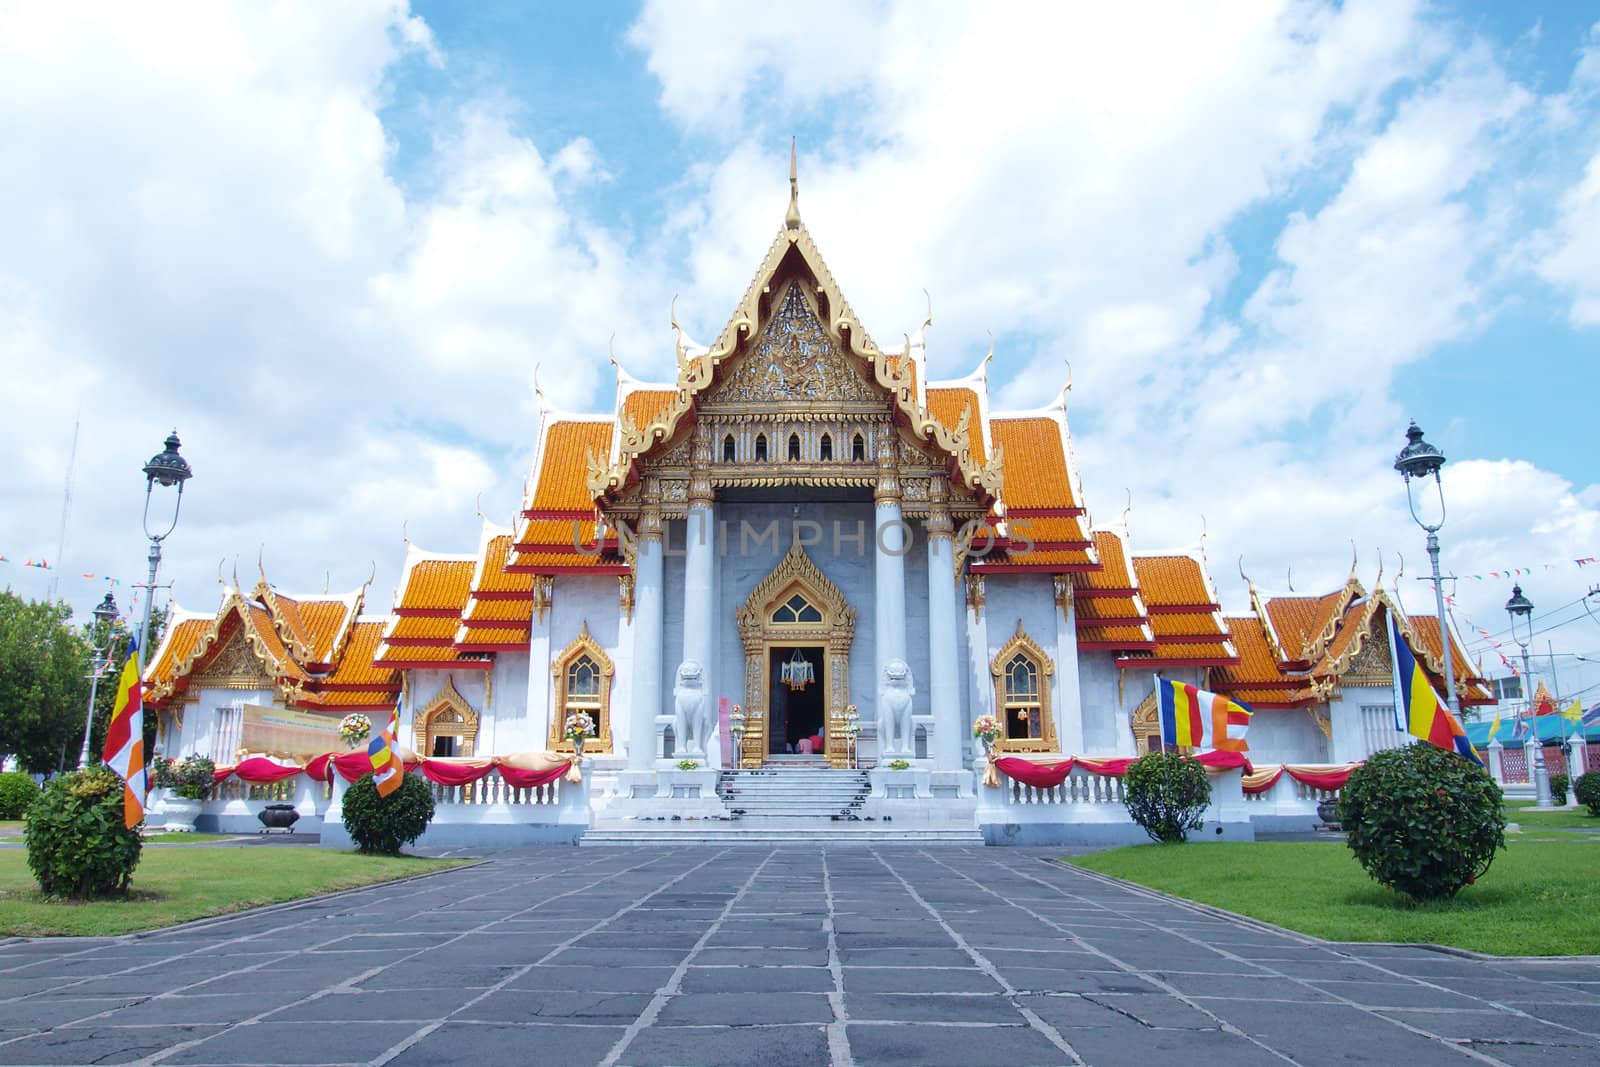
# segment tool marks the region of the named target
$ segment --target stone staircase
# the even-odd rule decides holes
[[[793,759],[773,762],[759,769],[722,770],[716,791],[730,814],[727,820],[630,821],[598,822],[581,837],[581,846],[660,845],[803,845],[807,847],[859,844],[884,845],[983,845],[982,834],[973,826],[942,826],[861,818],[871,787],[866,771],[829,769],[823,761]]]
[[[866,771],[777,764],[756,769],[723,770],[716,789],[731,815],[745,822],[782,818],[826,819],[833,821],[856,821],[871,788]]]

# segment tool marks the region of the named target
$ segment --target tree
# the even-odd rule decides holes
[[[14,754],[25,771],[50,772],[74,762],[81,743],[84,711],[87,705],[89,650],[81,635],[71,624],[71,607],[65,603],[27,601],[9,591],[0,591],[0,759]]]
[[[120,620],[107,624],[95,619],[83,626],[83,639],[97,649],[105,647],[108,635],[111,640],[110,653],[106,659],[95,696],[95,708],[90,744],[91,760],[98,760],[103,750],[105,734],[113,708],[119,678],[138,624],[137,617],[125,624]],[[147,656],[153,656],[165,631],[170,612],[165,608],[152,606],[149,635],[147,641]],[[148,713],[144,718],[145,750],[147,762],[154,750],[157,723],[155,713]]]

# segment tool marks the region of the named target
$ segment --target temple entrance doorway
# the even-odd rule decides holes
[[[825,700],[825,649],[821,646],[769,647],[769,678],[773,687],[769,696],[770,718],[769,754],[822,754],[826,753]],[[800,682],[784,681],[785,667],[794,668],[803,663],[810,668]],[[791,674],[802,674],[796,670],[791,670]]]
[[[742,744],[742,759],[753,765],[800,748],[800,741],[811,737],[814,755],[824,755],[834,768],[848,766],[849,752],[841,729],[849,704],[850,655],[856,615],[837,586],[819,570],[796,542],[773,571],[754,588],[736,614],[745,660],[744,709],[747,727]],[[793,688],[796,666],[807,679],[805,686]],[[822,738],[821,752],[815,751],[818,736]],[[784,685],[786,667],[791,685]]]

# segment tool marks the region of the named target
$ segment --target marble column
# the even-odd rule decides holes
[[[646,503],[639,522],[635,568],[634,663],[633,696],[629,717],[628,766],[630,771],[653,771],[655,764],[655,717],[667,708],[662,698],[664,599],[662,523],[654,478],[648,478],[645,488]]]
[[[930,495],[932,502],[926,527],[928,542],[929,672],[929,702],[934,721],[933,767],[940,771],[955,771],[961,769],[963,729],[959,688],[957,625],[956,612],[953,525],[945,500],[946,490],[943,478],[934,477]]]
[[[709,724],[715,721],[713,657],[715,640],[714,605],[714,573],[716,520],[709,474],[711,439],[704,426],[698,426],[693,441],[685,539],[685,553],[682,664],[692,662],[700,667],[706,706],[700,710],[699,723]],[[714,764],[715,748],[710,742],[711,730],[700,726],[684,750],[684,755],[701,758]]]
[[[1084,754],[1084,735],[1073,588],[1069,577],[1064,574],[1053,576],[1054,597],[1058,611],[1054,682],[1057,688],[1053,711],[1056,722],[1057,747],[1061,753],[1079,755]]]
[[[902,517],[900,484],[898,476],[896,430],[886,424],[878,430],[875,453],[878,475],[875,491],[874,560],[875,595],[874,612],[875,651],[874,693],[877,699],[874,712],[878,756],[902,757],[911,755],[911,710],[906,708],[901,742],[894,739],[883,696],[886,667],[895,661],[906,662],[905,608],[905,560],[910,532]],[[910,675],[907,665],[907,677],[914,689],[917,680]]]

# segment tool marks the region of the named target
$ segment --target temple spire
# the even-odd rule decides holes
[[[791,187],[791,196],[785,220],[786,229],[795,230],[800,228],[801,221],[798,204],[797,160],[795,139],[791,138],[791,162],[789,179]]]

